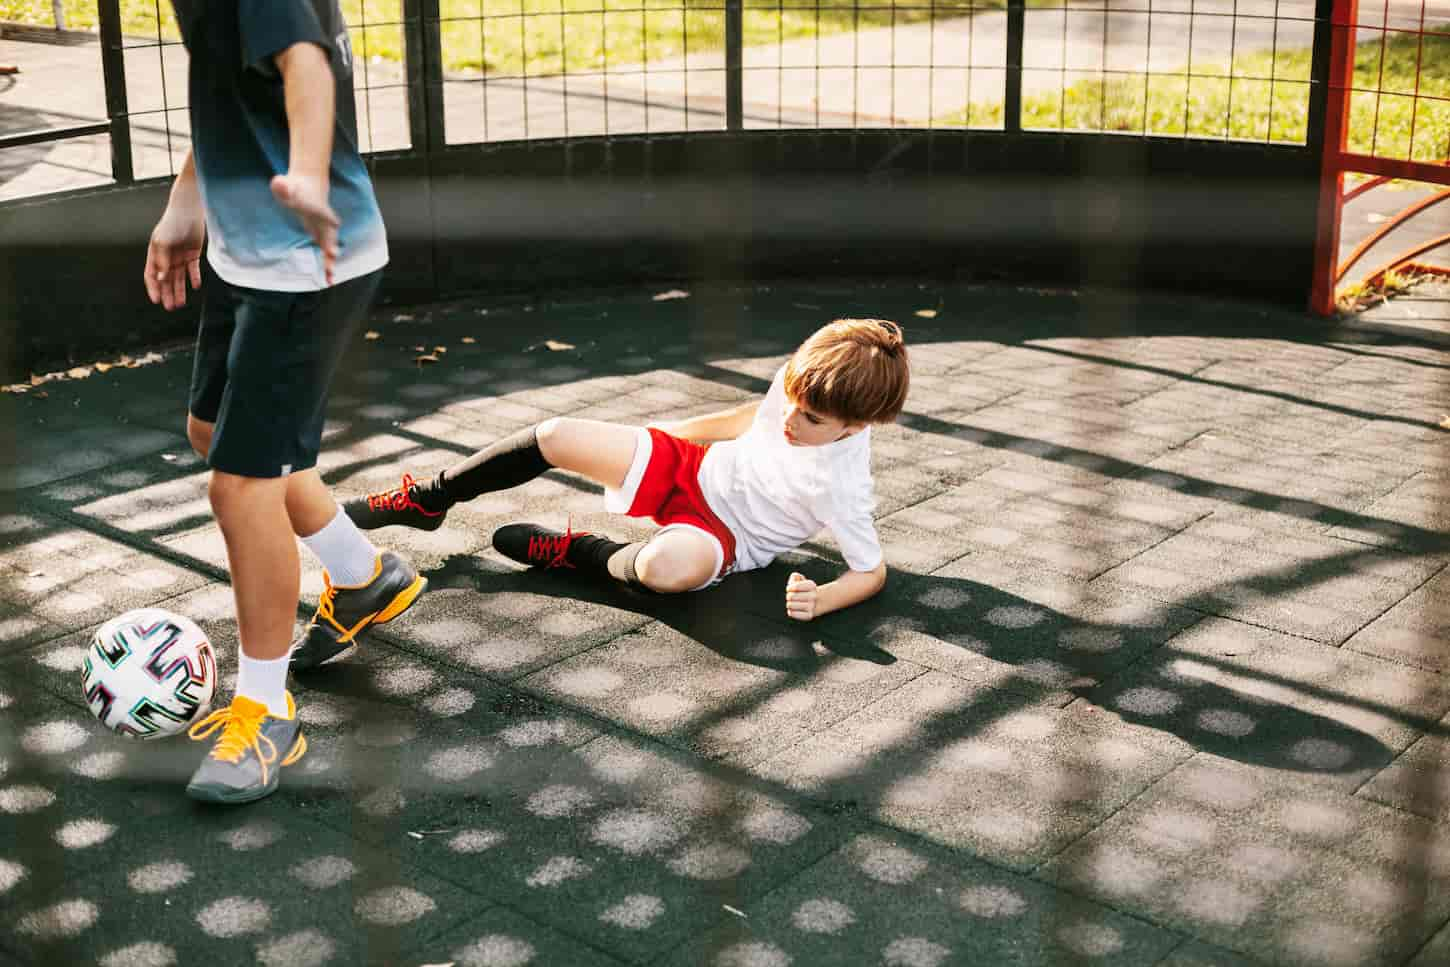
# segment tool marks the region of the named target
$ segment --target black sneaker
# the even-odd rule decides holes
[[[366,584],[347,587],[334,586],[324,571],[325,588],[317,609],[300,642],[293,647],[290,666],[294,671],[310,669],[336,656],[354,643],[356,635],[367,627],[384,624],[406,611],[427,586],[427,579],[419,575],[411,565],[391,551],[384,551],[379,555],[373,578]]]
[[[566,558],[573,539],[591,536],[586,532],[574,532],[570,529],[562,533],[529,523],[505,525],[494,532],[492,539],[493,547],[506,557],[527,566],[548,568],[576,566]]]
[[[236,804],[250,802],[267,796],[278,787],[280,767],[294,764],[308,748],[290,691],[287,695],[288,716],[284,717],[271,715],[267,707],[244,696],[236,696],[228,707],[214,712],[191,727],[189,734],[193,740],[204,740],[220,729],[220,735],[188,784],[186,791],[191,798],[211,803]]]
[[[416,501],[418,485],[412,476],[404,473],[400,487],[351,499],[343,503],[343,510],[360,530],[369,530],[392,525],[398,525],[429,531],[442,527],[447,511],[429,511]]]

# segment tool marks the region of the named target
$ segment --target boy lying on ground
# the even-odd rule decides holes
[[[556,467],[571,471],[603,485],[606,510],[655,520],[661,527],[645,542],[622,543],[585,533],[559,532],[528,523],[506,525],[493,534],[494,547],[512,560],[536,567],[567,567],[667,594],[703,589],[732,572],[761,568],[826,527],[835,536],[849,571],[820,586],[795,572],[789,576],[785,596],[786,614],[803,622],[876,595],[885,583],[885,564],[873,520],[874,499],[870,471],[870,426],[894,421],[903,408],[909,387],[909,363],[900,326],[884,320],[843,318],[810,335],[775,376],[765,398],[710,415],[645,428],[558,416],[506,437],[423,483],[406,473],[400,487],[347,501],[343,508],[362,530],[397,524],[432,531],[440,526],[451,506],[486,493],[518,486]]]

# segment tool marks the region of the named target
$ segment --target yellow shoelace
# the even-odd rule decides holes
[[[334,617],[334,601],[337,593],[328,573],[323,571],[324,590],[320,598],[314,621],[325,621],[330,624],[340,632],[346,635],[347,631]]]
[[[187,733],[194,740],[202,740],[222,729],[222,734],[209,754],[212,758],[233,763],[237,763],[248,749],[255,752],[261,766],[261,776],[264,784],[268,778],[269,766],[276,761],[278,753],[274,743],[260,731],[268,712],[266,706],[238,695],[230,706],[213,712],[190,728]]]

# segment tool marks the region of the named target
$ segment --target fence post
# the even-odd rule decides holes
[[[1312,75],[1319,82],[1317,91],[1312,90],[1307,133],[1309,146],[1318,148],[1321,157],[1318,220],[1310,298],[1310,311],[1327,316],[1334,312],[1341,227],[1343,180],[1342,156],[1347,131],[1353,78],[1357,0],[1318,0]]]
[[[1024,54],[1025,12],[1025,0],[1008,0],[1006,27],[1006,62],[1004,102],[1004,129],[1008,132],[1021,131],[1021,110]]]
[[[743,0],[725,0],[726,105],[726,130],[737,131],[743,129]]]
[[[98,10],[100,43],[107,114],[110,124],[110,140],[113,178],[117,183],[126,184],[134,181],[134,171],[126,83],[125,60],[118,0],[98,0]]]
[[[406,81],[408,94],[410,137],[413,150],[421,152],[440,150],[446,143],[444,116],[440,10],[439,0],[403,0]]]

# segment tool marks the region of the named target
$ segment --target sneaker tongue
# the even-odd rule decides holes
[[[268,714],[268,706],[242,695],[235,695],[230,707],[233,713],[241,716],[252,717]]]

